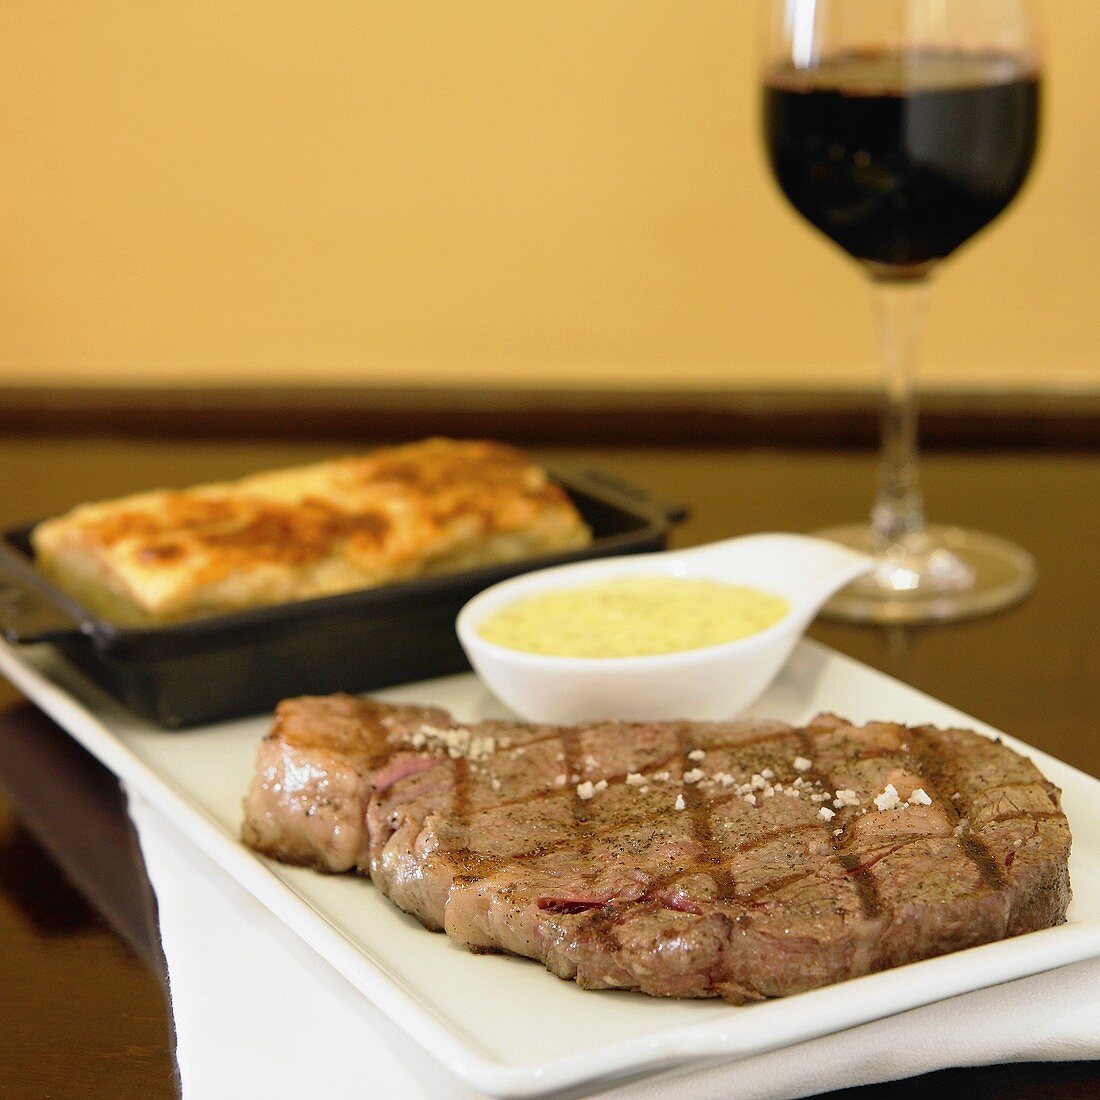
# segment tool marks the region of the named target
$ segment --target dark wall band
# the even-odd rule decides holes
[[[602,446],[777,446],[799,448],[871,448],[877,443],[877,398],[870,391],[725,391],[645,392],[421,388],[255,387],[197,388],[0,387],[0,435],[92,435],[171,438],[397,441],[435,434],[491,437],[526,445]],[[922,445],[942,449],[1028,449],[1086,450],[1100,448],[1100,394],[1041,394],[935,393],[924,397],[921,416]]]

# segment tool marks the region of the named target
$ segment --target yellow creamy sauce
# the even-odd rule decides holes
[[[786,599],[752,588],[699,579],[660,577],[617,578],[521,598],[488,616],[477,630],[486,640],[511,649],[552,656],[609,658],[665,654],[716,645],[758,633],[782,619],[791,610]]]

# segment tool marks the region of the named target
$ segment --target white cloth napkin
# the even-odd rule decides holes
[[[314,1095],[412,1100],[476,1100],[480,1096],[432,1060],[237,883],[188,842],[147,801],[131,793],[130,808],[159,907],[160,930],[168,966],[183,1100],[276,1100]],[[897,1079],[944,1067],[1042,1060],[1100,1059],[1100,958],[962,996],[787,1049],[674,1077],[653,1079],[600,1094],[606,1100],[774,1100],[806,1096],[841,1087]]]

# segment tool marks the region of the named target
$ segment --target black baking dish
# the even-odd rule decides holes
[[[569,494],[593,532],[593,542],[581,550],[309,600],[171,624],[136,627],[122,626],[93,614],[35,570],[29,537],[33,524],[0,535],[0,630],[9,642],[21,644],[49,642],[96,683],[135,712],[166,728],[178,728],[268,710],[280,699],[299,694],[370,690],[468,669],[453,622],[462,605],[485,587],[521,572],[580,559],[665,549],[670,525],[683,517],[682,510],[660,505],[635,488],[598,472],[558,471],[553,477]]]

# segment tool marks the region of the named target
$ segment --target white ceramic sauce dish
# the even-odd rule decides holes
[[[800,637],[828,597],[871,567],[872,559],[834,543],[806,536],[776,533],[741,537],[687,549],[576,563],[523,574],[490,587],[468,602],[457,616],[457,635],[477,674],[504,704],[525,720],[561,725],[610,718],[629,720],[724,720],[749,707],[778,674]],[[774,625],[743,638],[705,647],[657,655],[601,658],[548,656],[507,648],[482,638],[478,629],[488,616],[521,598],[627,577],[691,578],[754,588],[785,598],[791,609]]]

